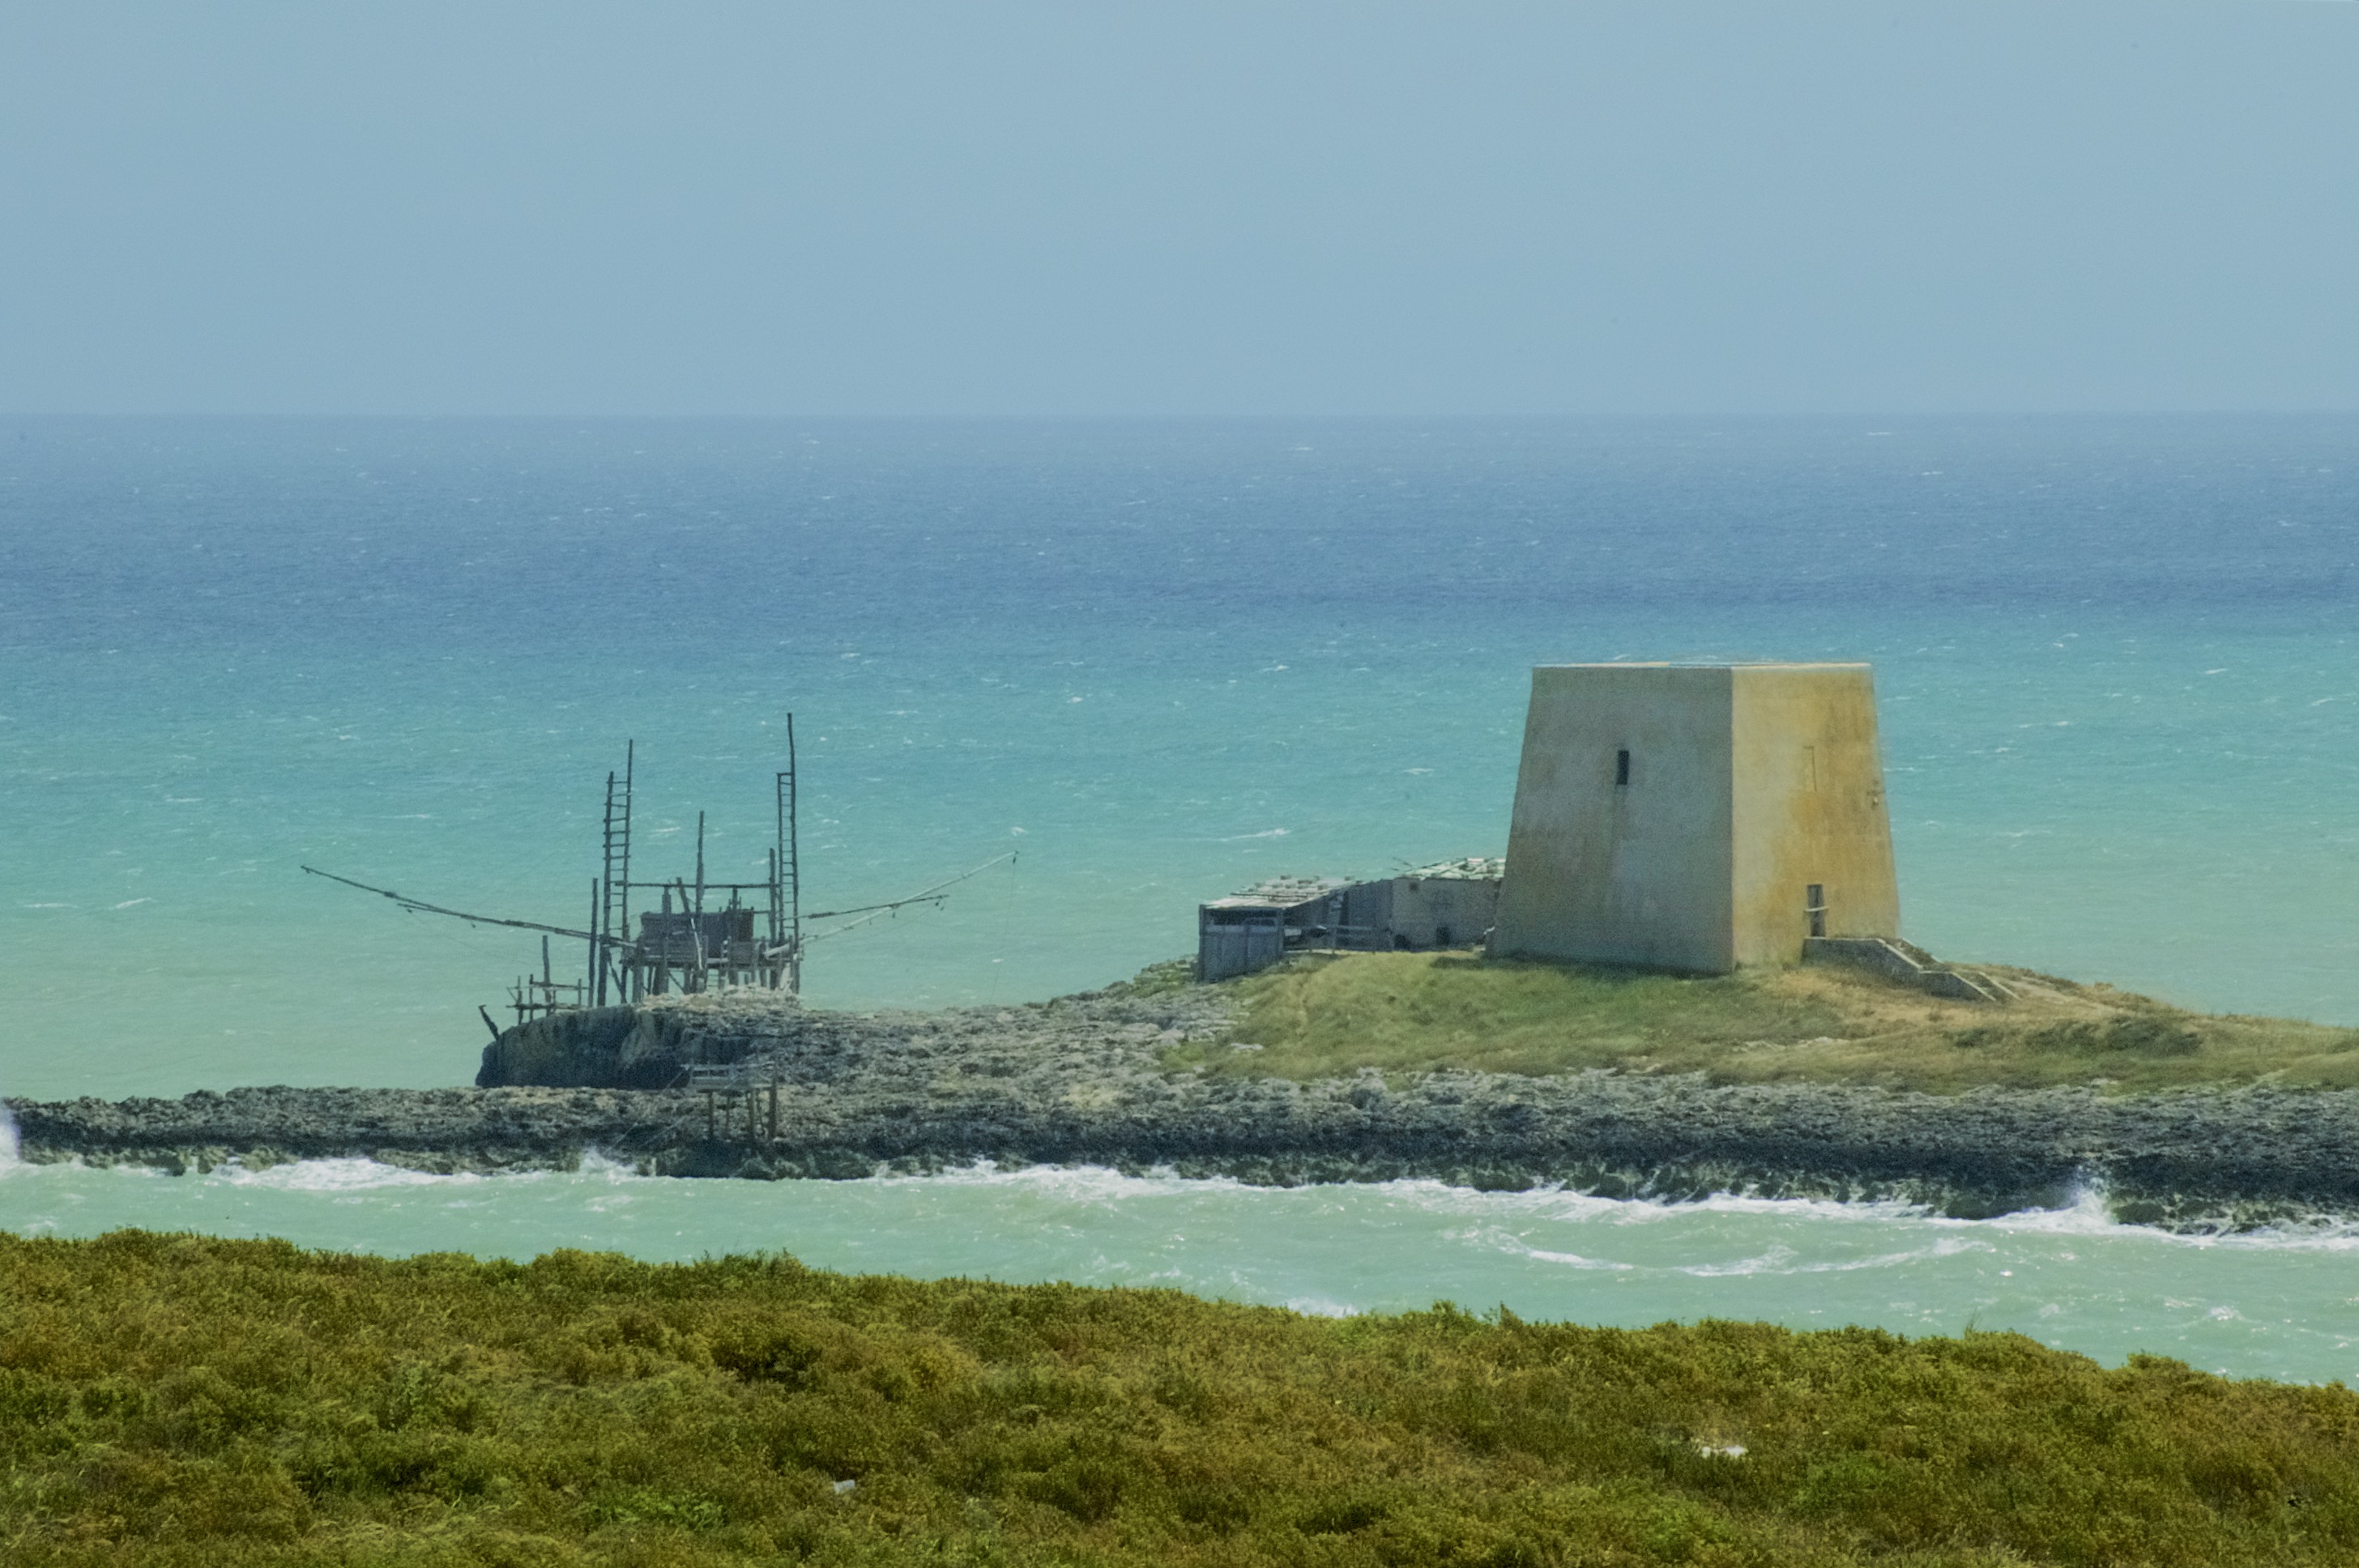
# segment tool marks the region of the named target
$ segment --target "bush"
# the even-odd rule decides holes
[[[1730,1322],[1625,1332],[1432,1312],[1336,1321],[1156,1292],[832,1276],[770,1257],[665,1267],[568,1252],[527,1264],[305,1254],[285,1245],[124,1232],[83,1242],[0,1238],[0,1562],[27,1565],[122,1563],[929,1562],[1372,1564],[1746,1563],[2303,1565],[2359,1560],[2359,1398],[2343,1389],[2228,1382],[2150,1357],[2113,1371],[2007,1334],[1913,1341],[1864,1329],[1807,1335]]]

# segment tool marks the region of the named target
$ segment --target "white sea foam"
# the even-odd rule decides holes
[[[1779,1244],[1754,1256],[1727,1262],[1682,1265],[1677,1271],[1701,1278],[1740,1277],[1767,1273],[1783,1273],[1794,1271],[1787,1267],[1799,1256],[1792,1248]]]
[[[2167,1239],[2203,1248],[2346,1254],[2359,1253],[2359,1220],[2322,1219],[2223,1234],[2169,1235]]]
[[[1942,1238],[1927,1246],[1883,1253],[1865,1258],[1799,1263],[1784,1271],[1797,1274],[1844,1272],[1901,1267],[1971,1252],[1989,1252],[1996,1250],[1989,1243],[1964,1238]]]
[[[1481,1191],[1426,1178],[1381,1184],[1375,1188],[1431,1211],[1486,1215],[1506,1210],[1549,1221],[1639,1226],[1694,1221],[1698,1217],[1765,1217],[1864,1223],[1925,1218],[1929,1212],[1923,1206],[1893,1200],[1846,1201],[1812,1197],[1774,1197],[1745,1193],[1719,1193],[1697,1199],[1611,1197],[1548,1184],[1519,1191]]]
[[[1535,1260],[1581,1270],[1626,1272],[1635,1270],[1636,1266],[1628,1262],[1599,1259],[1522,1244],[1505,1249]]]
[[[1067,1201],[1098,1203],[1245,1190],[1245,1184],[1231,1177],[1187,1178],[1166,1167],[1136,1175],[1104,1166],[1034,1164],[1005,1170],[986,1160],[923,1175],[888,1173],[862,1179],[882,1186],[902,1187],[947,1186],[1000,1186]]]
[[[20,1166],[18,1131],[5,1102],[0,1100],[0,1173]]]
[[[2071,1204],[2061,1207],[2024,1209],[1984,1219],[1965,1220],[1940,1217],[1937,1222],[1954,1226],[1984,1227],[2014,1233],[2061,1235],[2084,1235],[2145,1228],[2125,1225],[2112,1214],[2103,1185],[2090,1184],[2075,1188]]]
[[[1868,1223],[1926,1217],[1923,1206],[1892,1200],[1854,1201],[1721,1194],[1696,1200],[1608,1197],[1549,1184],[1518,1190],[1483,1190],[1419,1176],[1376,1183],[1311,1184],[1289,1187],[1259,1186],[1228,1175],[1182,1176],[1168,1166],[1136,1174],[1100,1165],[1032,1164],[1006,1169],[987,1160],[922,1174],[883,1172],[857,1182],[904,1187],[984,1185],[1012,1187],[1050,1197],[1093,1203],[1252,1192],[1277,1202],[1332,1206],[1368,1194],[1430,1214],[1491,1220],[1506,1215],[1561,1223],[1658,1224],[1712,1215],[1800,1217]]]
[[[226,1185],[279,1191],[322,1194],[355,1193],[392,1188],[451,1184],[470,1184],[496,1180],[527,1179],[540,1173],[517,1173],[503,1177],[489,1177],[469,1173],[445,1174],[418,1171],[363,1158],[338,1158],[292,1162],[255,1171],[234,1163],[220,1166],[209,1179]]]

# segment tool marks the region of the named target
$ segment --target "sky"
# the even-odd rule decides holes
[[[164,4],[16,0],[0,8],[0,410],[19,414],[1123,416],[1621,415],[2359,409],[2359,4],[2038,0],[1308,3],[539,3]]]

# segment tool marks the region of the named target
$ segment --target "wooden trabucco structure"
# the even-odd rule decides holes
[[[460,919],[471,924],[541,933],[541,973],[518,977],[509,1000],[519,1024],[532,1018],[592,1007],[636,1004],[647,997],[750,989],[799,996],[809,922],[841,921],[819,934],[837,936],[908,907],[941,904],[947,890],[1016,856],[1006,852],[904,897],[835,910],[805,911],[802,906],[798,843],[796,754],[792,714],[786,724],[788,766],[775,774],[775,838],[761,881],[709,881],[704,856],[705,816],[699,813],[694,877],[639,878],[632,865],[636,744],[627,745],[624,770],[608,775],[602,828],[603,872],[592,884],[586,929],[462,911],[307,865],[302,871],[388,900],[405,911]],[[551,936],[587,941],[588,957],[581,979],[556,980],[549,942]],[[501,1033],[486,1009],[479,1009],[495,1038]]]
[[[632,873],[636,744],[627,742],[625,769],[607,775],[602,829],[602,874],[592,883],[588,930],[570,934],[589,938],[588,965],[581,979],[555,980],[548,935],[543,935],[541,974],[518,978],[509,1002],[517,1021],[590,1007],[635,1004],[645,997],[752,989],[799,994],[803,947],[797,824],[795,748],[791,714],[787,720],[788,766],[775,775],[776,842],[766,855],[766,877],[755,882],[708,881],[704,858],[705,814],[699,812],[694,874],[642,880]]]
[[[699,812],[694,877],[635,878],[632,866],[635,744],[626,749],[625,768],[607,777],[603,834],[603,871],[593,889],[587,1005],[631,1004],[647,996],[748,989],[799,993],[803,950],[792,717],[788,716],[788,766],[775,775],[776,842],[767,854],[766,876],[760,881],[708,881],[704,852],[705,816]]]
[[[583,979],[558,981],[554,980],[549,935],[543,935],[541,944],[543,966],[539,976],[520,976],[512,989],[510,1005],[519,1024],[529,1018],[560,1011],[577,1011],[587,1006],[593,992],[585,969]]]

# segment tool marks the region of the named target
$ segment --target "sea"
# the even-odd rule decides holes
[[[639,873],[693,877],[700,819],[711,880],[759,880],[793,717],[806,908],[867,906],[975,871],[945,894],[813,942],[805,990],[822,1007],[1002,1005],[1096,987],[1190,949],[1195,903],[1274,873],[1364,875],[1503,849],[1531,665],[1588,660],[1849,659],[1874,663],[1907,935],[1940,954],[2107,981],[2194,1007],[2359,1022],[2359,416],[1614,421],[1123,421],[0,420],[0,1096],[126,1098],[253,1084],[462,1085],[513,983],[543,964],[538,935],[405,910],[305,866],[458,910],[570,927],[588,918],[607,775],[633,758]],[[15,1162],[0,1130],[0,1228],[72,1236],[133,1224],[394,1253],[612,1249],[651,1259],[778,1249],[829,1268],[1159,1285],[1336,1314],[1458,1303],[1599,1324],[1731,1316],[1922,1333],[2010,1328],[2111,1362],[2143,1349],[2236,1375],[2323,1380],[2359,1374],[2359,1228],[2332,1221],[2208,1238],[2118,1225],[2093,1192],[2068,1209],[1968,1222],[1899,1205],[1721,1198],[1677,1206],[1408,1184],[1283,1190],[1082,1169],[773,1184],[674,1182],[592,1162],[580,1172],[444,1178],[341,1161],[175,1176]],[[584,945],[558,938],[548,960],[560,981],[582,971]]]

